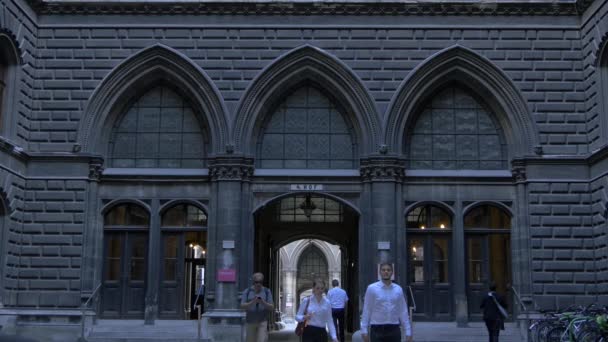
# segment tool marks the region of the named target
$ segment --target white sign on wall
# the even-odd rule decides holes
[[[290,184],[290,190],[295,191],[322,191],[323,189],[323,185],[321,184]]]

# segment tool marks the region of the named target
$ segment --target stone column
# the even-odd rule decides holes
[[[239,266],[243,264],[240,257],[251,257],[242,255],[243,248],[254,242],[243,237],[243,219],[250,207],[244,205],[243,200],[244,184],[248,182],[253,174],[253,159],[229,154],[214,157],[209,163],[209,171],[212,183],[211,187],[209,233],[208,238],[208,245],[209,249],[207,261],[208,270],[206,281],[208,285],[206,299],[209,309],[203,316],[203,340],[210,341],[238,341],[243,339],[244,333],[244,312],[239,309],[239,283],[246,283],[238,278],[244,277],[248,278],[251,274],[244,274]],[[226,281],[219,281],[218,276],[219,271],[235,272],[237,278]]]
[[[242,188],[244,182],[248,182],[253,173],[253,159],[236,156],[219,156],[210,161],[210,173],[212,184],[212,197],[210,203],[214,217],[213,223],[209,226],[210,234],[209,245],[213,247],[213,254],[208,256],[208,262],[211,266],[208,279],[209,293],[213,302],[212,307],[216,309],[237,309],[239,304],[237,299],[240,290],[237,286],[240,277],[247,279],[250,275],[239,272],[239,252],[253,241],[243,240],[241,226],[243,217]],[[218,282],[217,271],[224,270],[236,270],[237,278],[235,282]]]
[[[295,279],[296,275],[296,270],[290,269],[282,269],[282,281],[283,285],[284,297],[285,308],[282,309],[287,318],[295,319],[296,309],[298,302],[298,298],[296,298],[296,283]]]
[[[397,225],[399,212],[396,208],[400,207],[401,199],[397,197],[397,189],[401,184],[405,172],[403,160],[395,156],[374,156],[361,160],[361,174],[364,184],[364,188],[370,192],[365,194],[368,212],[363,215],[371,215],[364,228],[372,233],[367,243],[366,250],[372,251],[375,256],[375,261],[361,259],[360,262],[373,262],[371,273],[366,278],[376,281],[377,277],[377,264],[383,262],[396,262],[398,256],[397,245],[397,236],[402,230]],[[402,268],[398,265],[394,266],[396,270]]]
[[[85,302],[90,299],[87,309],[91,309],[94,313],[99,306],[101,294],[101,285],[103,281],[103,276],[100,270],[103,266],[103,243],[104,239],[103,224],[103,220],[99,206],[100,202],[98,199],[99,183],[103,169],[103,158],[94,157],[89,160],[89,168],[88,181],[86,185],[86,200],[85,219],[83,225],[83,242],[82,257],[83,269],[81,283],[81,302]],[[94,321],[91,315],[90,318],[84,318],[86,328],[90,327]]]
[[[511,252],[512,268],[513,272],[512,276],[513,288],[519,295],[522,301],[529,309],[533,309],[532,286],[532,273],[530,247],[531,236],[530,235],[530,226],[528,210],[528,193],[526,173],[526,168],[523,160],[513,160],[512,165],[512,173],[516,189],[516,211],[511,223]],[[515,307],[520,307],[519,303],[515,301]]]
[[[453,284],[456,322],[458,327],[468,327],[468,304],[466,290],[466,258],[465,254],[466,246],[464,230],[463,211],[462,201],[458,198],[454,206],[455,213],[453,222],[452,239],[452,255],[454,259],[450,262],[453,266]],[[459,197],[462,189],[459,189],[455,194]]]
[[[158,214],[160,205],[158,198],[151,201],[151,211],[149,233],[148,237],[149,241],[148,246],[150,246],[148,253],[148,262],[147,282],[145,300],[145,309],[144,318],[145,324],[154,324],[154,322],[158,317],[159,287],[160,263],[159,265],[161,244],[160,218]]]

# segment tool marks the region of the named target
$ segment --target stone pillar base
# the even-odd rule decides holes
[[[229,341],[233,342],[238,341],[245,341],[245,312],[238,310],[216,309],[207,312],[202,315],[202,330],[201,334],[203,341]]]

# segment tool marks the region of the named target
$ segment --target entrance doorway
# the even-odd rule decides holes
[[[509,214],[503,209],[493,205],[482,205],[472,209],[465,215],[464,224],[466,241],[467,275],[467,292],[469,317],[473,320],[482,320],[482,313],[480,307],[481,301],[488,289],[487,285],[491,281],[496,282],[498,292],[509,297],[508,285],[511,284],[511,250],[510,235],[511,219]],[[513,304],[507,307],[513,308]]]
[[[297,193],[275,199],[256,211],[255,218],[254,270],[263,272],[273,293],[277,310],[285,310],[290,304],[295,312],[300,305],[300,293],[306,293],[306,281],[311,279],[311,273],[322,273],[318,275],[325,277],[327,289],[331,287],[331,275],[328,271],[327,260],[318,247],[327,242],[339,249],[340,261],[340,285],[347,293],[350,299],[347,304],[347,314],[348,320],[346,327],[349,332],[359,325],[359,306],[358,299],[359,287],[357,275],[358,265],[358,213],[343,201],[330,195],[315,193]],[[299,240],[312,241],[300,252],[309,254],[305,262],[297,264],[297,269],[292,270],[294,278],[301,279],[298,286],[282,281],[281,248]],[[284,312],[276,312],[273,321],[279,321]],[[320,243],[311,243],[318,240]]]
[[[169,319],[196,319],[198,314],[196,306],[204,303],[204,298],[207,236],[207,216],[201,209],[193,205],[185,204],[180,204],[172,207],[165,212],[162,217],[161,230],[162,234],[159,303],[159,317]]]
[[[144,313],[147,269],[147,254],[149,215],[145,209],[137,205],[129,203],[116,206],[107,212],[104,217],[104,249],[103,284],[101,294],[101,316],[107,318],[143,318]]]
[[[125,203],[111,207],[104,216],[103,267],[103,277],[100,309],[102,318],[144,318],[146,303],[146,291],[150,291],[149,281],[158,284],[158,306],[159,318],[170,319],[197,319],[196,306],[204,303],[207,232],[207,216],[202,209],[195,205],[184,203],[169,205],[160,212],[161,218],[160,222],[154,219],[151,227],[149,212],[142,206],[134,203]],[[148,259],[148,250],[159,250],[158,258]]]
[[[453,319],[452,278],[450,269],[451,257],[451,217],[447,211],[437,206],[431,205],[424,205],[415,208],[409,212],[407,217],[408,279],[416,306],[413,319],[446,321]]]

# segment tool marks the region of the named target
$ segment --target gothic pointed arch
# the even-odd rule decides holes
[[[189,99],[197,113],[207,127],[207,131],[209,135],[210,153],[223,150],[227,136],[226,109],[219,91],[202,69],[182,53],[161,44],[156,44],[137,53],[124,61],[105,77],[101,84],[96,88],[87,105],[83,118],[80,123],[77,150],[88,152],[103,153],[112,127],[120,113],[133,96],[133,92],[155,83],[163,82],[178,88],[184,97]]]
[[[400,154],[405,153],[405,135],[409,126],[413,125],[422,102],[426,100],[439,88],[451,82],[459,83],[474,91],[479,97],[484,99],[486,103],[495,114],[509,147],[508,155],[509,159],[526,155],[532,154],[538,143],[537,132],[526,103],[520,92],[510,79],[498,68],[487,59],[467,48],[457,45],[441,51],[432,56],[411,72],[409,76],[401,85],[391,101],[383,126],[385,142],[393,152]]]
[[[377,139],[380,129],[380,124],[375,105],[370,95],[358,77],[342,62],[335,57],[320,49],[309,45],[304,45],[289,52],[280,57],[267,67],[261,73],[251,84],[238,106],[233,132],[233,137],[236,151],[251,155],[255,153],[256,140],[264,118],[277,104],[277,99],[282,99],[286,94],[307,81],[312,82],[337,101],[346,112],[353,125],[360,155],[371,153],[377,149]]]

